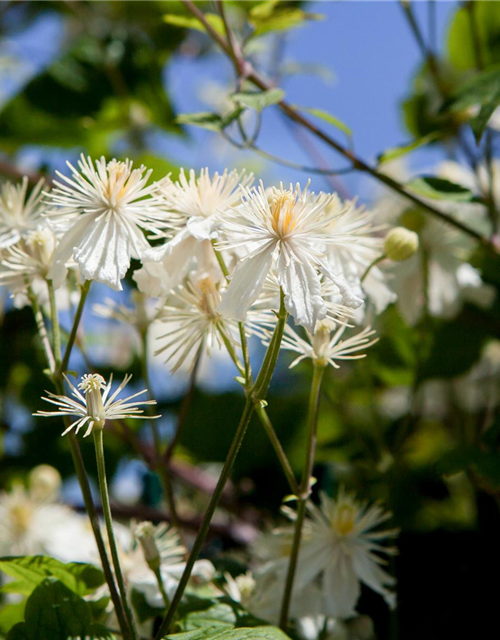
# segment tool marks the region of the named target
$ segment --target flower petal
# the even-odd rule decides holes
[[[286,252],[283,248],[280,254],[278,278],[285,294],[285,305],[289,313],[293,316],[295,323],[305,327],[313,335],[317,321],[326,317],[327,309],[321,294],[320,279],[315,269],[307,262],[299,262],[291,252]]]
[[[274,248],[274,243],[267,243],[259,252],[245,259],[239,263],[234,272],[227,290],[222,296],[221,302],[217,309],[220,314],[228,318],[233,318],[239,321],[244,321],[248,310],[260,293],[266,277],[271,267]]]

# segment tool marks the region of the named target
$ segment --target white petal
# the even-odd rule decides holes
[[[62,238],[55,252],[53,259],[53,263],[48,274],[48,279],[52,280],[55,288],[60,287],[63,283],[67,273],[66,264],[72,257],[74,249],[78,244],[86,230],[89,223],[87,216],[84,216],[69,229]]]
[[[282,250],[279,262],[279,281],[285,294],[285,305],[289,313],[293,316],[295,323],[305,327],[313,335],[317,320],[323,319],[326,315],[327,310],[321,294],[320,279],[315,269],[308,262],[299,262],[292,254],[288,254]]]
[[[216,219],[214,216],[210,217],[204,217],[199,216],[188,219],[187,224],[187,228],[192,236],[198,241],[209,240],[213,231],[215,224]]]
[[[350,308],[357,309],[363,304],[363,300],[357,295],[352,286],[350,286],[344,276],[335,274],[330,266],[325,260],[320,263],[320,268],[325,275],[332,280],[339,290],[342,297],[342,304]]]
[[[96,220],[89,222],[83,239],[74,250],[74,256],[84,277],[89,280],[95,280],[103,283],[118,291],[122,289],[120,280],[124,278],[130,265],[130,258],[131,252],[130,239],[126,229],[120,222],[114,214],[108,214]]]
[[[375,591],[383,596],[389,604],[392,604],[395,595],[389,591],[386,587],[395,583],[395,579],[380,567],[376,563],[365,551],[357,549],[353,554],[353,562],[354,568],[361,581]]]
[[[274,247],[274,243],[265,245],[257,254],[245,259],[239,263],[234,272],[227,290],[222,296],[221,302],[217,310],[223,316],[241,321],[245,320],[247,312],[250,307],[257,298],[261,290],[272,263]]]
[[[333,563],[325,569],[323,580],[323,594],[325,599],[324,608],[325,614],[331,617],[344,619],[352,617],[355,613],[355,608],[360,595],[360,584],[352,565],[351,558],[340,551],[335,554]]]

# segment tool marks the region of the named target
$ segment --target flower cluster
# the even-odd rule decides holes
[[[236,171],[210,174],[206,168],[198,174],[181,170],[177,181],[168,176],[154,182],[145,166],[134,168],[131,161],[93,160],[82,155],[76,166],[68,163],[69,175],[59,173],[50,190],[40,181],[28,196],[28,180],[19,187],[6,183],[0,199],[0,281],[22,302],[34,294],[42,305],[48,299],[45,282],[59,290],[85,280],[100,282],[120,291],[133,257],[142,264],[132,275],[144,299],[157,298],[157,342],[153,350],[169,362],[174,372],[186,362],[188,368],[203,349],[209,353],[213,345],[238,347],[241,326],[248,335],[260,335],[265,342],[274,321],[282,290],[286,309],[295,323],[313,336],[318,328],[323,336],[326,319],[339,328],[352,320],[362,321],[368,305],[379,313],[394,297],[380,268],[373,264],[383,251],[383,235],[374,213],[359,206],[355,201],[341,201],[337,195],[311,191],[308,184],[265,188],[262,182],[253,186],[253,175]],[[98,314],[112,316],[130,324],[131,312],[111,301],[111,308],[97,307]],[[144,334],[149,322],[132,320]]]

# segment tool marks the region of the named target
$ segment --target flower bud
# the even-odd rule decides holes
[[[384,252],[387,257],[394,261],[403,261],[409,258],[418,250],[419,242],[418,234],[403,227],[395,227],[386,236],[384,244]]]
[[[58,471],[50,465],[43,464],[37,466],[32,469],[29,475],[29,480],[30,494],[35,498],[42,501],[47,500],[49,501],[55,499],[61,486],[61,477]]]
[[[134,534],[140,544],[146,561],[149,567],[153,570],[159,569],[161,562],[160,555],[156,542],[155,534],[156,530],[155,526],[150,522],[145,521],[136,525],[134,529]]]

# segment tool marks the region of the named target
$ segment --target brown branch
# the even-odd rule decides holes
[[[277,104],[288,117],[310,131],[329,146],[352,163],[354,169],[364,172],[444,222],[475,238],[483,245],[491,249],[497,253],[498,251],[492,242],[473,229],[429,204],[404,188],[400,183],[383,173],[360,158],[305,117],[286,101],[283,100]],[[248,60],[235,59],[235,54],[226,39],[217,32],[209,23],[202,12],[192,0],[182,0],[184,5],[203,25],[207,33],[232,60],[237,72],[243,70],[246,79],[264,92],[272,88],[271,84],[259,75]]]

